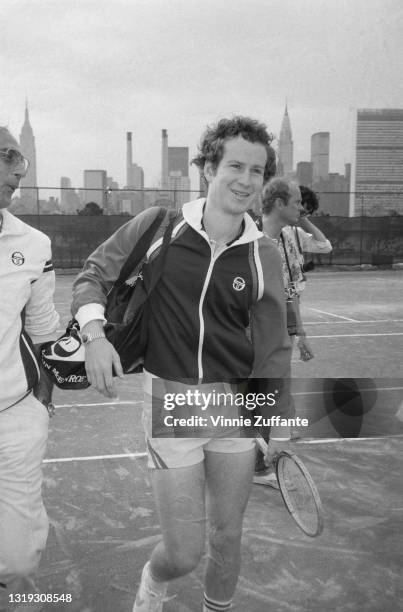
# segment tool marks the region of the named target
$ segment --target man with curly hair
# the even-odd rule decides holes
[[[260,194],[264,182],[275,174],[275,156],[266,127],[254,119],[239,116],[219,121],[207,129],[201,141],[199,153],[193,161],[203,174],[208,186],[207,197],[185,204],[175,220],[162,274],[150,298],[150,317],[144,367],[145,396],[143,418],[155,499],[163,536],[144,568],[132,612],[161,612],[169,582],[192,571],[199,563],[203,554],[207,521],[209,525],[203,611],[230,610],[240,568],[240,548],[243,518],[250,492],[255,462],[254,440],[245,436],[242,427],[230,426],[217,433],[212,426],[206,432],[201,426],[186,435],[174,433],[154,435],[158,400],[178,395],[189,398],[189,393],[213,397],[214,393],[231,391],[233,382],[254,377],[285,377],[289,375],[290,347],[287,331],[281,260],[277,247],[259,231],[246,211]],[[118,375],[122,372],[118,355],[103,333],[105,296],[128,253],[156,216],[156,208],[151,208],[138,215],[92,254],[75,283],[73,310],[86,337],[86,366],[89,382],[107,397],[117,394],[112,374],[113,365]],[[161,242],[157,240],[148,251],[148,263],[144,272],[144,283],[155,261]],[[221,413],[210,403],[202,414],[206,419]],[[190,400],[182,409],[188,416],[192,414],[192,406]]]

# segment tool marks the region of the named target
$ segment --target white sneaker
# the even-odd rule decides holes
[[[276,489],[280,489],[278,484],[276,474],[270,467],[269,469],[261,472],[255,472],[253,479],[253,483],[257,484],[269,486]]]
[[[162,583],[160,592],[153,590],[150,585],[149,568],[149,562],[147,562],[142,571],[141,582],[137,593],[132,612],[162,612],[163,608],[163,604],[168,598],[166,597],[167,585]]]

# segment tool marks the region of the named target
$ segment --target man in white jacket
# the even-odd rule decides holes
[[[7,210],[13,194],[27,170],[29,162],[23,156],[17,142],[5,127],[0,127],[0,295],[0,407],[0,611],[4,604],[22,602],[21,591],[26,589],[22,583],[36,570],[47,539],[48,521],[41,494],[42,480],[41,466],[45,451],[48,431],[48,408],[51,404],[51,384],[41,373],[38,357],[41,344],[54,338],[59,320],[53,301],[55,278],[51,258],[50,240],[47,236],[22,222]],[[40,609],[26,604],[24,610]]]

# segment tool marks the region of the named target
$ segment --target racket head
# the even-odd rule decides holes
[[[323,513],[322,506],[319,494],[315,484],[307,468],[298,456],[293,453],[282,451],[276,456],[276,474],[281,494],[288,511],[296,523],[305,534],[311,537],[317,537],[323,530]]]

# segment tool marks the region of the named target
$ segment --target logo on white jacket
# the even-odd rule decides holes
[[[22,253],[17,251],[13,253],[12,254],[11,259],[14,265],[19,266],[23,265],[25,261],[25,259]]]
[[[246,284],[244,279],[241,277],[235,277],[233,281],[233,289],[237,291],[242,291],[245,287]]]

